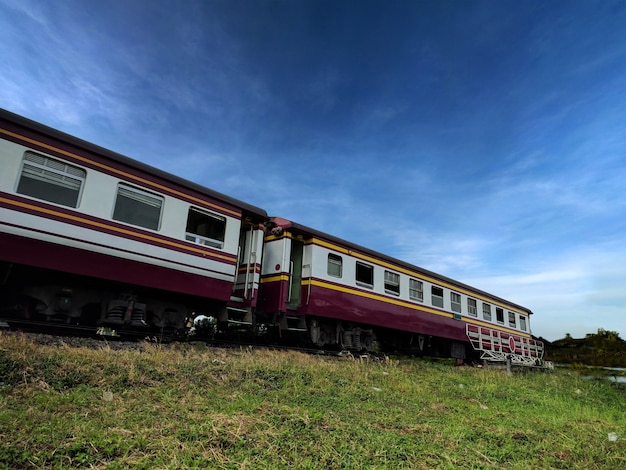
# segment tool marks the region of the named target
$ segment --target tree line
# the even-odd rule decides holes
[[[626,341],[620,338],[618,332],[607,330],[601,328],[595,333],[588,334],[583,338],[573,338],[568,332],[564,338],[551,342],[544,339],[545,351],[544,358],[556,363],[575,364],[609,367],[626,367]]]

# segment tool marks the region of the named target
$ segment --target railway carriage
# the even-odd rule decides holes
[[[203,315],[211,318],[209,332],[268,330],[310,345],[363,351],[392,350],[459,358],[473,357],[531,365],[541,361],[544,346],[530,335],[530,310],[459,282],[324,233],[280,218],[271,218],[261,209],[16,115],[0,109],[0,321],[39,321],[97,328],[103,334],[186,331],[187,319]]]
[[[273,218],[266,239],[262,276],[262,288],[258,308],[279,323],[284,332],[306,333],[310,342],[321,347],[333,345],[356,350],[375,350],[380,347],[462,359],[479,354],[484,358],[494,360],[511,359],[515,362],[530,365],[540,360],[543,352],[542,344],[530,336],[530,310],[451,279],[284,219]]]
[[[16,315],[72,323],[91,323],[112,328],[134,328],[181,329],[186,318],[194,312],[208,313],[223,321],[250,322],[259,287],[264,224],[268,214],[263,210],[0,109],[0,281],[5,293],[4,311],[17,310]]]

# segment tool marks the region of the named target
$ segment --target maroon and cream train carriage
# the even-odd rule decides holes
[[[210,315],[222,325],[251,326],[262,323],[321,347],[331,346],[370,351],[386,347],[461,358],[479,351],[482,358],[532,365],[542,358],[543,346],[530,335],[530,310],[450,279],[309,228],[278,218],[269,219],[265,211],[0,109],[0,317],[44,319],[124,331],[129,329],[178,330],[191,313]]]
[[[463,358],[467,355],[477,356],[479,350],[484,358],[494,360],[511,359],[515,362],[529,364],[541,359],[543,351],[541,343],[532,339],[530,331],[530,310],[448,278],[334,237],[280,218],[273,218],[266,234],[258,310],[277,319],[283,331],[306,332],[313,343],[319,346],[335,345],[360,350],[373,350],[382,345],[421,353]]]
[[[192,310],[212,315],[221,320],[249,322],[257,300],[266,211],[260,209],[8,112],[0,109],[0,282],[4,295],[4,312],[19,304],[17,315],[84,323],[87,313],[94,323],[116,327],[137,327],[180,328]]]

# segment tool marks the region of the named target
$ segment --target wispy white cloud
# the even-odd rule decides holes
[[[622,264],[626,256],[626,249],[618,244],[608,244],[601,246],[592,246],[583,250],[576,248],[555,255],[529,256],[510,264],[504,273],[501,269],[494,269],[490,274],[477,277],[468,276],[467,282],[531,308],[536,314],[533,318],[534,332],[550,339],[556,339],[564,335],[564,327],[573,335],[579,337],[600,327],[618,330],[622,336],[626,333],[626,317],[623,309],[615,305],[626,305],[626,292],[619,287],[626,277],[626,267]],[[600,318],[605,318],[606,325],[598,323]]]
[[[42,27],[46,27],[49,23],[49,19],[44,10],[41,9],[41,6],[31,0],[3,0],[4,6],[14,12],[16,11],[26,16],[31,20]]]
[[[340,44],[330,61],[325,56],[301,57],[346,37],[302,38],[290,23],[246,20],[228,4],[187,1],[173,9],[168,2],[108,2],[0,0],[0,60],[0,106],[259,206],[268,211],[430,269],[533,308],[535,333],[553,338],[592,331],[599,326],[618,330],[626,337],[620,306],[626,304],[620,290],[626,279],[621,263],[626,253],[620,246],[626,227],[626,167],[624,163],[626,108],[622,41],[610,40],[595,49],[606,28],[615,39],[624,38],[623,27],[607,17],[602,31],[583,20],[582,24],[598,36],[577,43],[576,14],[567,25],[554,22],[548,7],[513,44],[490,45],[515,29],[517,15],[511,12],[497,28],[482,28],[477,49],[474,24],[487,25],[493,8],[469,11],[460,30],[457,23],[433,25],[427,33],[399,20],[400,36],[411,40],[403,47],[382,41],[381,54],[370,56],[363,52],[364,42]],[[304,14],[299,25],[315,25]],[[461,42],[465,31],[472,31],[471,41]],[[376,56],[385,63],[363,63]],[[456,34],[454,44],[446,42],[450,32]],[[431,45],[425,60],[423,43]]]

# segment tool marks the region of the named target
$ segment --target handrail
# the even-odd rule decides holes
[[[287,302],[291,302],[291,294],[293,282],[293,269],[294,265],[293,261],[290,261],[289,275],[288,290]]]
[[[536,362],[542,360],[544,350],[542,341],[517,335],[505,333],[495,329],[470,324],[466,324],[466,334],[474,349],[481,352],[481,358],[492,361],[510,361],[517,364],[528,365],[535,365]]]
[[[249,242],[250,240],[250,249],[248,255],[247,265],[244,284],[244,294],[243,296],[246,300],[248,296],[248,287],[250,268],[250,263],[252,258],[253,250],[253,236],[251,236]],[[254,226],[251,225],[250,230],[250,234],[254,235]],[[245,246],[245,239],[244,241],[244,248]]]

